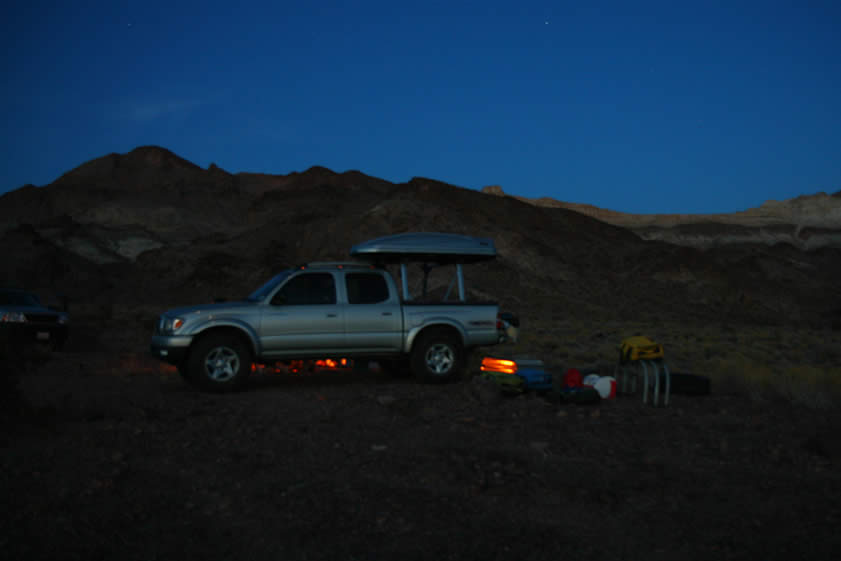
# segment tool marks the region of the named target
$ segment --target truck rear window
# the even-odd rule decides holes
[[[389,291],[387,283],[381,274],[375,273],[347,273],[345,277],[349,304],[373,304],[383,302],[389,300]]]

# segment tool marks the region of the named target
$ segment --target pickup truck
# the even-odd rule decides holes
[[[510,321],[502,320],[497,304],[466,302],[461,263],[493,258],[496,253],[491,240],[450,234],[422,233],[391,236],[356,245],[350,253],[365,262],[341,263],[313,263],[282,271],[241,301],[222,302],[170,310],[159,316],[151,342],[151,353],[158,358],[175,365],[187,381],[208,391],[229,391],[243,386],[254,362],[267,363],[316,358],[375,359],[387,368],[408,369],[425,382],[450,381],[461,375],[470,349],[504,342],[510,335]],[[456,265],[456,276],[443,300],[429,303],[424,299],[414,299],[409,295],[406,264],[411,261],[423,262],[425,293],[426,277],[433,266]],[[400,264],[403,295],[387,268],[385,264]],[[447,299],[457,280],[458,300]]]

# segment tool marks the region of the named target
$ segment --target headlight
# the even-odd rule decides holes
[[[159,331],[163,333],[170,333],[175,331],[181,327],[184,323],[184,320],[181,318],[177,318],[161,317],[159,324]]]
[[[0,323],[22,323],[28,321],[24,313],[20,312],[4,311],[0,311]]]

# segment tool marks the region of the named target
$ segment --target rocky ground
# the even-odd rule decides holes
[[[669,408],[652,408],[630,395],[588,406],[563,404],[532,395],[504,398],[471,380],[449,385],[418,385],[410,378],[395,379],[375,370],[329,371],[293,375],[257,374],[247,391],[231,395],[207,395],[186,386],[173,371],[139,353],[72,351],[20,365],[20,401],[6,400],[0,444],[0,557],[7,559],[562,559],[835,559],[840,548],[841,420],[836,410],[817,412],[782,402],[753,400],[719,390],[706,397],[674,396]]]

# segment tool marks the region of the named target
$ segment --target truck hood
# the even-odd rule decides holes
[[[18,312],[22,313],[30,318],[34,317],[39,318],[43,321],[49,317],[56,321],[62,321],[58,318],[64,318],[65,323],[69,315],[65,312],[56,310],[43,306],[17,305],[0,305],[0,313],[7,312]]]
[[[216,314],[256,307],[259,302],[247,301],[242,301],[230,301],[176,308],[168,310],[161,315],[168,317],[181,317],[186,319],[188,316],[202,314]]]

